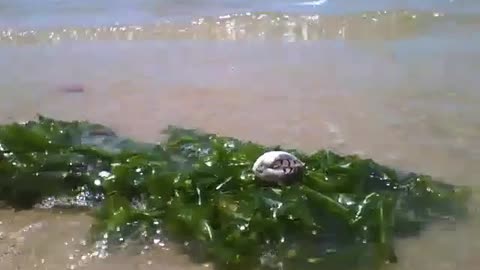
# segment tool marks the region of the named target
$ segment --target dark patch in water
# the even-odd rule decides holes
[[[85,87],[81,85],[69,85],[67,86],[62,86],[60,89],[61,92],[66,93],[84,93],[85,91]]]

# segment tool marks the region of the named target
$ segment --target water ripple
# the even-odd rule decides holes
[[[408,11],[379,11],[346,16],[306,15],[292,15],[281,13],[253,13],[229,14],[216,17],[200,17],[187,22],[181,22],[170,20],[155,24],[145,25],[122,25],[118,23],[113,25],[94,27],[70,27],[51,29],[29,29],[25,30],[11,29],[0,29],[0,44],[6,44],[21,45],[25,44],[54,43],[65,41],[82,41],[121,40],[125,41],[142,40],[169,40],[173,39],[210,40],[281,40],[289,42],[312,40],[332,39],[349,40],[390,40],[411,38],[438,28],[446,29],[452,25],[459,26],[476,27],[480,26],[480,17],[464,15],[446,15],[440,12],[420,13]]]

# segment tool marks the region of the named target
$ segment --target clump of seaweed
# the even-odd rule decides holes
[[[153,237],[159,229],[169,241],[181,243],[192,257],[200,261],[211,261],[220,269],[348,269],[378,269],[386,263],[396,262],[394,239],[417,234],[432,222],[443,220],[458,220],[467,217],[470,189],[439,182],[426,175],[400,172],[354,155],[343,156],[324,150],[309,154],[287,149],[306,163],[305,174],[301,183],[276,187],[259,185],[251,169],[256,158],[266,151],[281,149],[178,127],[169,127],[165,132],[168,138],[161,144],[146,144],[118,137],[113,131],[101,125],[78,121],[66,122],[39,116],[39,120],[0,126],[0,199],[17,208],[28,208],[51,196],[77,196],[81,193],[95,205],[96,222],[92,231],[96,235],[118,239],[134,235],[141,227],[148,237]]]

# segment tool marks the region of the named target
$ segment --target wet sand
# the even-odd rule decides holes
[[[15,213],[7,210],[0,210],[0,223],[0,269],[29,269],[48,270],[81,269],[98,270],[113,266],[117,269],[133,269],[137,270],[150,269],[166,269],[170,270],[183,269],[187,270],[204,269],[212,269],[209,265],[198,265],[191,262],[187,256],[174,251],[172,247],[164,248],[150,246],[130,248],[116,251],[111,254],[100,248],[93,247],[87,242],[88,232],[92,219],[85,213],[72,212],[62,213],[58,211],[52,212],[47,210],[25,211]]]

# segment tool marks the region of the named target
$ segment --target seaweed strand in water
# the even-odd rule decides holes
[[[0,125],[0,199],[18,209],[29,208],[51,196],[77,196],[81,194],[95,206],[96,222],[92,231],[94,236],[107,235],[112,239],[124,239],[128,236],[141,237],[136,233],[141,228],[151,238],[155,237],[155,231],[160,230],[169,241],[182,243],[188,253],[200,261],[212,261],[220,269],[350,269],[377,269],[386,263],[397,262],[394,246],[394,238],[418,234],[430,223],[441,220],[457,220],[467,216],[470,189],[439,182],[426,175],[402,173],[358,156],[342,156],[329,151],[319,151],[310,155],[289,149],[306,164],[306,172],[301,183],[279,187],[259,185],[251,169],[253,163],[262,153],[275,148],[177,127],[170,127],[165,131],[167,138],[163,144],[146,144],[118,137],[113,131],[101,125],[76,121],[72,122],[60,121],[40,116],[37,121]]]

